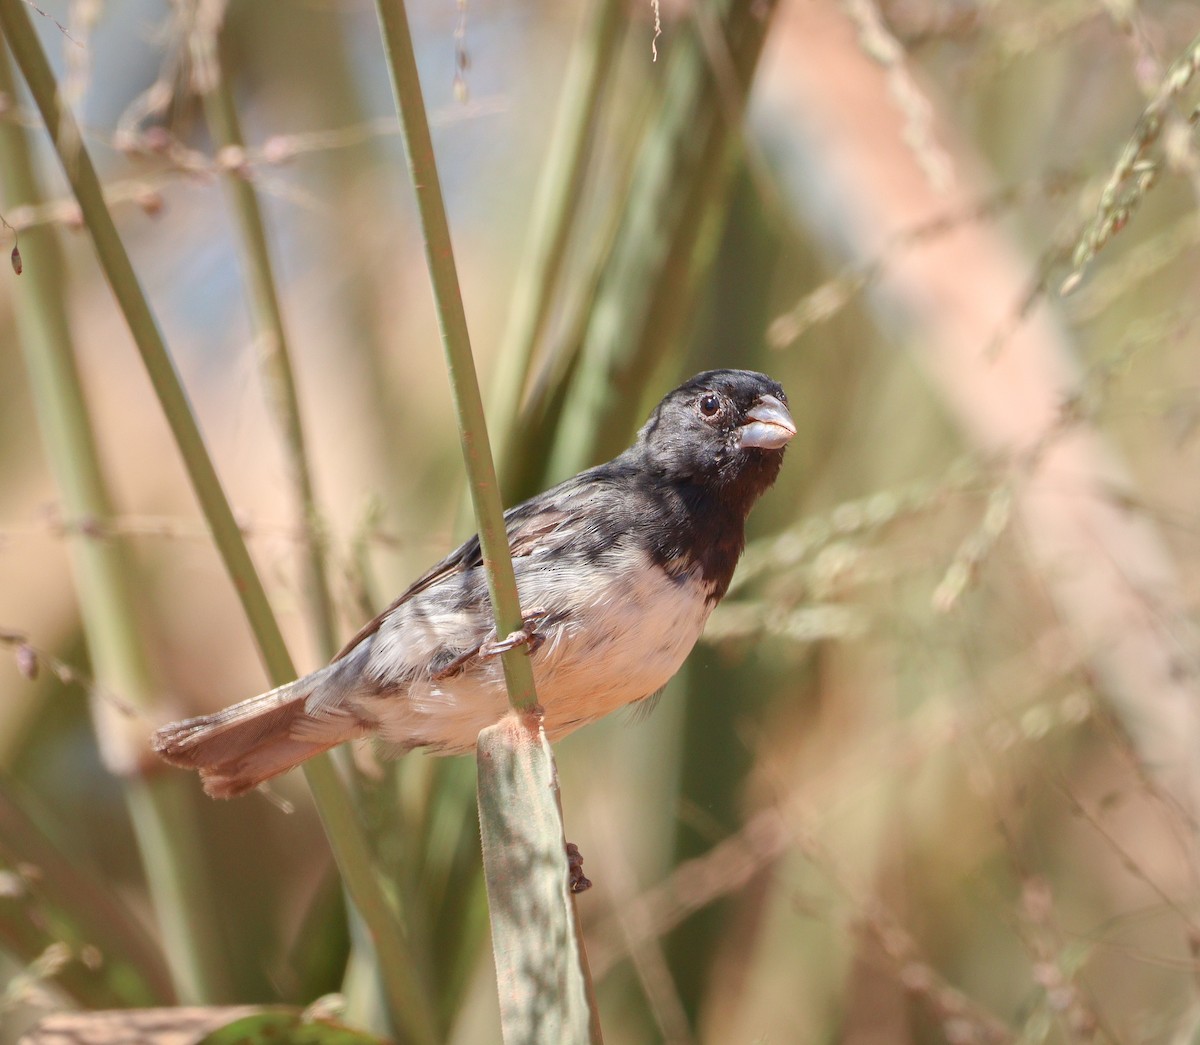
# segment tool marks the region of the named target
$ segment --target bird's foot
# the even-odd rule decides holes
[[[583,874],[583,858],[576,844],[568,842],[566,848],[569,872],[568,886],[571,892],[576,895],[591,888],[593,883]]]
[[[522,646],[527,646],[531,655],[545,642],[545,635],[537,629],[552,616],[548,611],[538,610],[524,616],[522,623],[522,627],[501,639],[496,639],[493,635],[476,646],[465,650],[431,676],[433,681],[441,681],[460,673],[466,665],[477,658],[491,658]]]
[[[479,656],[484,657],[493,657],[525,645],[530,655],[537,651],[545,641],[545,636],[538,629],[550,615],[546,610],[536,610],[523,617],[521,628],[510,633],[502,639],[488,639],[479,647]]]

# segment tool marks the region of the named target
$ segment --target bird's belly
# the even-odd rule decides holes
[[[645,570],[633,571],[617,587],[613,597],[592,603],[559,637],[556,649],[549,642],[533,657],[534,676],[539,699],[545,711],[545,729],[552,740],[578,727],[658,691],[674,676],[700,636],[712,606],[699,575],[671,578],[658,566],[648,565]]]
[[[608,574],[605,583],[581,596],[578,592],[567,593],[561,583],[520,586],[523,612],[560,612],[573,603],[573,611],[563,621],[547,626],[532,657],[534,679],[548,737],[555,739],[614,710],[655,693],[675,674],[699,637],[712,607],[708,587],[697,571],[673,577],[645,558],[628,569]],[[378,717],[384,738],[407,747],[424,746],[445,754],[471,750],[479,732],[502,717],[509,705],[499,657],[479,659],[461,673],[445,680],[412,683],[403,699],[388,701],[388,711]]]

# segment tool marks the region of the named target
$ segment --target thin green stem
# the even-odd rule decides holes
[[[304,534],[304,582],[310,623],[321,655],[328,660],[337,651],[335,616],[322,544],[319,538],[319,518],[307,456],[294,375],[262,212],[253,184],[237,168],[229,168],[225,179],[240,235],[243,264],[249,282],[253,326],[264,376],[283,435],[283,440]],[[190,36],[194,73],[213,140],[220,149],[243,150],[245,145],[231,87],[222,59],[219,26],[205,21],[206,9],[199,8]],[[348,978],[371,998],[353,998],[350,1002],[376,1014],[386,1005],[378,990],[386,983],[377,976],[380,948],[361,910],[352,907],[350,917],[359,921],[356,938],[370,938],[374,945],[358,958],[370,975]],[[408,941],[383,940],[382,952],[389,954],[389,967],[396,963],[415,971],[428,964],[414,961],[411,925],[416,904],[410,895],[403,896],[409,923]],[[410,988],[398,986],[390,990],[396,1005],[411,1008]],[[378,908],[375,917],[392,918],[386,909]],[[404,941],[404,952],[394,945]],[[343,848],[354,843],[346,838]]]
[[[293,368],[263,217],[253,184],[237,170],[230,167],[225,179],[240,237],[243,270],[248,278],[255,341],[278,423],[282,429],[284,449],[299,511],[304,542],[304,585],[311,628],[323,659],[331,658],[338,648],[334,611],[321,540],[319,518],[308,461]],[[244,141],[229,82],[221,65],[219,40],[215,27],[207,33],[198,28],[191,33],[193,59],[208,125],[215,144],[221,149],[244,149]]]
[[[595,4],[568,64],[556,119],[533,204],[524,254],[515,283],[510,313],[501,344],[491,398],[500,460],[509,464],[521,398],[527,384],[534,357],[561,281],[561,272],[585,176],[597,117],[606,87],[612,80],[612,68],[624,22],[625,4],[620,0],[602,0]]]
[[[320,814],[346,885],[369,933],[378,957],[378,969],[393,1025],[413,1042],[430,1043],[440,1040],[434,1009],[434,997],[421,967],[414,959],[408,940],[398,924],[395,910],[388,902],[375,871],[373,856],[361,828],[358,814],[330,758],[312,758],[303,765],[313,795],[321,795]]]
[[[740,115],[777,0],[752,5],[715,0],[725,41],[720,50],[738,83],[726,89],[725,105],[719,105],[721,85],[716,80],[697,27],[679,28],[664,70],[662,100],[644,134],[630,182],[622,221],[589,311],[577,371],[562,414],[562,423],[549,468],[552,474],[569,474],[619,449],[642,406],[636,392],[685,328],[700,273],[707,266],[714,205],[727,206],[720,192],[732,168],[728,152],[739,139],[730,121]],[[708,12],[704,24],[717,15]]]
[[[251,624],[271,677],[281,682],[294,677],[294,671],[280,631],[229,504],[226,499],[178,375],[104,199],[101,184],[71,112],[59,104],[56,79],[30,22],[27,6],[19,0],[0,0],[0,24],[44,121],[77,200],[103,270],[129,328],[184,461],[188,475],[222,557]]]
[[[94,243],[100,263],[122,311],[168,421],[217,548],[234,583],[271,678],[278,684],[295,677],[294,669],[264,589],[247,550],[162,337],[103,198],[100,183],[71,112],[59,105],[56,81],[21,0],[0,0],[0,24],[46,125]],[[312,758],[304,765],[307,778],[347,889],[366,920],[380,956],[385,988],[394,1022],[418,1042],[437,1040],[429,993],[420,985],[402,933],[375,874],[370,852],[354,809],[328,755]]]
[[[497,482],[435,158],[403,0],[378,0],[377,7],[423,232],[444,350],[455,403],[463,454],[470,485],[487,579],[499,635],[506,635],[521,628],[521,615]],[[503,666],[511,704],[520,711],[532,708],[537,702],[531,667],[522,647],[503,654]]]
[[[41,435],[61,493],[79,602],[95,673],[105,691],[118,693],[140,708],[151,707],[154,685],[135,606],[133,575],[123,542],[117,537],[97,538],[88,531],[106,532],[113,513],[78,370],[65,309],[63,267],[55,231],[47,225],[27,230],[21,239],[26,268],[14,304]],[[181,1000],[192,1003],[228,1000],[227,972],[212,929],[217,908],[208,886],[184,781],[166,774],[139,780],[140,768],[149,758],[144,720],[131,719],[100,698],[92,698],[93,719],[106,766],[120,776],[177,993]],[[14,122],[0,122],[0,179],[5,187],[5,207],[39,203],[39,192],[26,131]],[[0,45],[0,93],[12,97],[16,89],[6,50]]]
[[[516,965],[525,970],[533,969],[542,994],[533,1008],[521,1005],[502,1014],[506,1041],[541,1040],[561,1025],[567,1033],[552,1040],[600,1042],[598,1017],[577,935],[544,931],[553,926],[569,926],[575,914],[567,888],[567,869],[561,815],[556,796],[544,783],[555,778],[552,757],[543,733],[512,717],[480,733],[477,757],[490,764],[490,754],[527,782],[538,781],[520,794],[508,820],[493,818],[497,829],[484,848],[484,865],[490,883],[513,877],[506,871],[515,855],[523,869],[528,861],[519,824],[527,821],[551,826],[542,832],[541,873],[517,874],[530,889],[496,893],[490,902],[493,926],[507,917],[518,916],[513,934],[500,934],[516,947]],[[474,506],[498,634],[516,630],[521,624],[516,584],[432,144],[403,0],[376,0],[424,236],[426,251]],[[503,662],[510,702],[517,713],[537,707],[530,661],[519,647],[504,654]],[[491,822],[483,810],[494,810],[515,794],[499,786],[500,774],[480,769],[478,789],[482,821]],[[525,750],[492,750],[489,740],[515,725],[519,736],[539,738]],[[557,975],[552,981],[540,975],[546,969],[532,959],[546,953]],[[494,936],[493,948],[499,974],[509,967]],[[531,911],[527,905],[540,886],[547,886]],[[501,986],[502,1011],[508,985]],[[532,1026],[524,1017],[536,1014]],[[511,897],[519,911],[507,906]],[[543,920],[541,900],[547,901]]]

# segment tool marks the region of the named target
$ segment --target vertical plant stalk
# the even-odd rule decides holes
[[[60,106],[55,78],[21,0],[0,0],[0,23],[45,124],[80,207],[103,270],[132,335],[184,461],[191,482],[226,567],[253,628],[271,677],[282,682],[295,676],[281,633],[212,463],[178,375],[104,199],[99,179],[70,110]]]
[[[418,207],[442,340],[458,421],[462,451],[470,485],[488,586],[497,624],[497,634],[503,636],[521,629],[522,621],[496,477],[436,163],[403,0],[378,0],[377,5],[391,79]],[[537,702],[529,660],[521,647],[501,655],[512,708],[522,711],[530,710]]]
[[[308,460],[293,368],[262,212],[253,184],[233,166],[227,169],[225,181],[239,232],[243,270],[249,282],[253,334],[276,418],[281,429],[288,469],[299,511],[303,546],[304,587],[310,626],[323,659],[331,658],[338,649],[333,605],[320,536],[320,524]],[[219,150],[243,152],[244,142],[232,94],[220,60],[219,25],[197,24],[190,33],[195,88],[200,93],[210,134]],[[205,15],[222,17],[224,5],[200,4],[197,13],[198,24]]]
[[[723,96],[697,25],[680,26],[664,71],[662,99],[641,143],[620,225],[594,297],[589,301],[578,370],[565,402],[560,433],[549,466],[550,474],[568,475],[618,449],[642,406],[636,391],[679,336],[692,309],[697,286],[711,253],[712,234],[732,167],[731,152],[739,137],[730,119],[741,114],[766,33],[778,0],[755,4],[706,0],[710,9],[719,10],[730,65],[737,78],[737,97]]]
[[[600,1042],[599,1023],[568,880],[561,810],[558,804],[552,755],[539,727],[534,735],[527,723],[536,706],[532,669],[523,648],[504,653],[504,670],[513,715],[479,735],[480,765],[488,751],[505,770],[498,774],[481,769],[478,785],[482,829],[490,839],[484,846],[484,868],[489,882],[509,879],[508,862],[525,854],[520,824],[541,824],[538,873],[519,886],[549,885],[544,904],[524,913],[541,919],[520,918],[509,938],[517,966],[535,961],[549,934],[563,989],[541,992],[540,1012],[549,1027],[561,1018],[563,1027],[587,1028],[587,1036],[577,1032],[568,1037],[529,1035],[531,1026],[502,1019],[506,1042],[548,1040]],[[423,230],[428,261],[488,582],[499,636],[522,626],[515,579],[442,196],[409,27],[403,0],[377,0],[380,24]],[[518,912],[507,910],[507,898],[519,904],[532,899],[528,891],[502,895],[490,905],[493,921]],[[515,792],[498,789],[506,774],[533,784]],[[496,951],[498,975],[509,965]],[[484,809],[498,812],[496,819],[486,815]]]
[[[606,87],[611,80],[626,8],[622,0],[598,0],[572,52],[541,177],[534,198],[524,256],[519,268],[492,386],[493,415],[498,433],[499,461],[508,461],[521,400],[534,358],[561,281],[561,273],[586,172],[589,148]]]
[[[577,973],[587,965],[573,896],[560,866],[565,845],[553,755],[536,716],[513,714],[480,734],[477,750],[479,816],[505,1044],[551,1042],[600,1044],[602,1038],[590,977]]]
[[[265,383],[283,439],[284,452],[298,510],[298,523],[302,538],[302,567],[304,599],[311,632],[321,659],[329,660],[338,649],[333,601],[329,583],[319,521],[289,347],[262,211],[253,184],[233,161],[226,165],[225,182],[238,230],[243,270],[248,280],[252,330]],[[188,37],[192,57],[193,83],[202,100],[206,121],[216,148],[232,161],[244,154],[245,145],[230,83],[222,62],[220,35],[225,9],[222,4],[196,3],[192,21]],[[380,993],[383,982],[377,974],[378,959],[373,945],[361,946],[372,937],[358,910],[350,902],[348,916],[356,926],[351,938],[358,943],[350,962],[366,974],[348,976],[347,995],[354,995],[350,1003],[372,1013],[381,1013],[387,1007]],[[407,965],[416,967],[409,953]],[[381,916],[391,918],[390,912],[381,911]],[[352,988],[362,983],[361,992]]]
[[[260,579],[243,540],[158,327],[109,213],[95,169],[69,110],[59,105],[55,79],[21,0],[0,0],[0,25],[25,78],[73,190],[102,267],[128,325],[169,424],[217,548],[230,575],[273,682],[281,684],[296,674]],[[306,761],[305,773],[343,879],[367,924],[380,957],[381,973],[392,1017],[415,1041],[428,1042],[437,1039],[429,992],[422,986],[394,913],[374,872],[370,851],[352,804],[328,754]]]
[[[103,690],[120,694],[139,708],[150,708],[154,686],[136,614],[130,568],[122,540],[106,534],[112,510],[77,367],[63,299],[63,268],[55,231],[47,225],[26,230],[21,240],[26,272],[14,297],[17,322],[42,437],[61,495],[81,613],[95,675]],[[167,774],[144,780],[139,774],[149,756],[144,719],[130,717],[100,697],[92,696],[92,714],[105,765],[121,779],[178,998],[186,1002],[224,1001],[229,989],[214,931],[215,906],[205,878],[185,782]],[[41,202],[25,130],[12,121],[0,122],[0,177],[5,187],[5,207]],[[6,50],[0,45],[0,92],[11,97],[16,93]]]

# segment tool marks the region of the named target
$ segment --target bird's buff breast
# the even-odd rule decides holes
[[[606,583],[583,592],[567,590],[568,579],[544,568],[518,580],[523,613],[571,611],[563,621],[546,626],[532,658],[533,675],[547,733],[552,741],[619,708],[655,693],[675,674],[701,634],[712,607],[708,586],[696,569],[673,577],[641,554],[621,571],[605,571]],[[422,746],[447,754],[472,750],[479,732],[500,719],[509,707],[499,656],[473,660],[461,673],[442,680],[415,680],[402,691],[372,701],[367,711],[378,722],[381,738],[406,748]],[[480,635],[490,631],[490,618],[475,622]],[[414,639],[411,620],[405,638]]]

